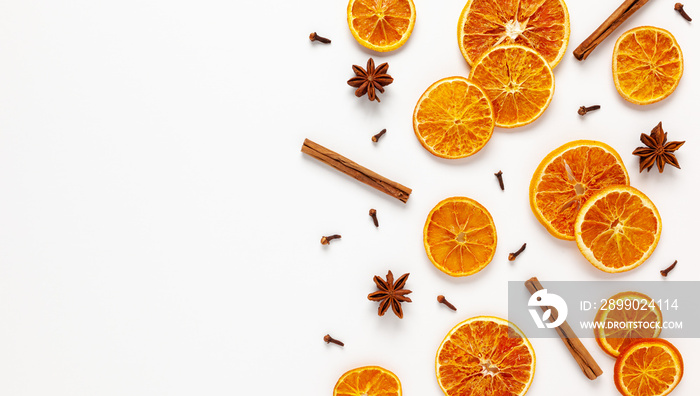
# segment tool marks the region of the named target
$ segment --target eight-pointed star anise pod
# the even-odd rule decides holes
[[[404,317],[401,305],[402,302],[411,302],[410,298],[405,296],[413,291],[404,289],[409,273],[404,274],[394,282],[394,278],[392,272],[388,270],[386,281],[378,276],[374,276],[373,280],[379,290],[368,295],[368,299],[372,301],[376,301],[380,302],[378,310],[378,315],[383,316],[390,306],[395,314],[400,318]]]
[[[354,94],[358,97],[360,97],[367,93],[369,101],[377,100],[375,101],[380,102],[380,101],[376,94],[376,91],[383,93],[385,89],[382,87],[393,83],[393,78],[387,73],[388,69],[388,63],[381,63],[376,69],[372,58],[369,58],[366,70],[357,65],[353,65],[352,68],[356,76],[347,81],[348,85],[357,88]]]
[[[655,163],[660,173],[663,172],[665,164],[669,164],[680,169],[678,161],[673,152],[680,148],[686,141],[677,141],[667,142],[667,134],[663,131],[661,121],[657,126],[653,128],[650,135],[642,133],[640,139],[647,147],[639,147],[633,151],[633,154],[640,157],[640,173],[645,169],[649,172]]]

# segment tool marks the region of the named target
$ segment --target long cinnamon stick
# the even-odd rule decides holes
[[[589,54],[617,28],[635,12],[650,0],[625,0],[597,29],[576,48],[573,52],[574,57],[579,60],[583,60],[587,58]]]
[[[301,149],[302,153],[309,155],[314,158],[376,189],[394,197],[405,203],[408,199],[412,191],[411,189],[384,177],[364,167],[341,155],[314,142],[306,138]]]
[[[565,320],[561,325],[555,328],[560,337],[569,351],[572,355],[587,378],[592,380],[604,373],[597,363],[582,343],[568,323]],[[525,286],[532,295],[537,291],[543,289],[542,285],[535,276],[525,282]],[[551,319],[552,322],[556,321],[558,314],[554,307],[541,306],[543,311],[550,309],[552,310]]]

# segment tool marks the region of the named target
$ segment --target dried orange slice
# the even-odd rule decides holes
[[[415,106],[413,117],[413,126],[415,134],[423,147],[436,156],[450,159],[467,157],[479,151],[491,138],[494,128],[493,108],[484,91],[477,85],[463,77],[448,77],[440,80],[431,85],[422,95]]]
[[[350,0],[347,9],[347,17],[350,30],[355,39],[363,46],[372,50],[383,52],[394,50],[400,47],[407,41],[411,34],[416,20],[416,10],[412,0]]]
[[[625,349],[616,361],[614,369],[614,382],[619,392],[625,396],[661,396],[668,395],[679,383],[683,375],[684,367],[682,357],[677,348],[668,341],[661,339],[642,339],[632,343],[629,347]]]
[[[401,388],[401,384],[398,378],[393,372],[378,366],[367,366],[353,369],[343,374],[337,382],[334,389],[333,396],[401,396],[402,392]]]
[[[601,142],[588,140],[579,140],[570,142],[554,150],[543,159],[534,173],[530,183],[529,192],[530,207],[538,220],[554,237],[567,240],[574,240],[574,223],[580,207],[591,195],[610,185],[629,184],[629,176],[621,158],[613,148]]]
[[[431,211],[428,216],[424,227],[423,236],[424,246],[429,259],[437,268],[451,276],[464,276],[471,275],[481,270],[488,265],[494,256],[497,240],[497,236],[493,219],[487,209],[473,199],[462,197],[451,197],[439,202]]]
[[[660,238],[662,226],[660,216],[657,209],[648,197],[633,187],[620,185],[607,187],[590,197],[583,205],[576,218],[574,229],[577,245],[582,253],[594,266],[603,271],[613,273],[628,271],[642,264],[653,252]]]
[[[494,107],[496,127],[511,128],[531,123],[541,115],[550,103],[554,92],[554,76],[551,68],[545,59],[535,51],[522,45],[503,45],[494,48],[485,53],[472,67],[469,78],[483,89]]]
[[[604,328],[594,327],[595,339],[603,351],[613,357],[619,356],[621,351],[637,339],[646,338],[656,338],[660,335],[661,329],[662,314],[659,308],[650,297],[642,293],[631,291],[626,291],[614,295],[603,302],[595,317],[595,322],[602,324]]]
[[[531,384],[535,373],[535,353],[528,339],[516,325],[504,319],[488,316],[478,316],[464,321],[455,326],[445,337],[438,349],[436,359],[436,373],[439,386],[447,396],[477,395],[482,396],[509,396],[524,395]]]
[[[458,40],[460,49],[464,57],[470,65],[474,66],[476,60],[488,50],[500,44],[520,44],[534,49],[544,57],[552,68],[556,66],[562,58],[568,45],[570,30],[569,16],[567,8],[563,0],[522,0],[517,2],[492,0],[469,0],[462,11],[458,24]]]
[[[679,45],[673,35],[664,29],[648,26],[642,26],[630,30],[622,34],[614,46],[612,69],[615,85],[620,95],[628,101],[637,104],[644,105],[657,102],[669,96],[676,88],[683,73],[683,56]]]

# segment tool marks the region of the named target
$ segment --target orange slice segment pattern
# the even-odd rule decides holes
[[[616,88],[623,98],[635,104],[649,104],[657,102],[669,96],[676,88],[683,73],[683,56],[679,45],[671,33],[663,29],[647,26],[642,26],[626,32],[616,41],[613,56],[613,75]]]
[[[469,78],[482,88],[493,105],[496,119],[496,127],[510,128],[529,124],[539,117],[550,104],[554,91],[554,76],[551,68],[544,58],[532,49],[518,45],[497,46],[483,55],[472,68]]]
[[[440,202],[432,209],[427,218],[424,228],[424,246],[429,259],[437,268],[451,276],[464,276],[471,275],[481,270],[489,264],[495,253],[497,238],[494,222],[489,212],[480,204],[474,200],[464,197],[451,197]]]
[[[606,272],[621,272],[630,270],[642,264],[652,253],[659,241],[662,226],[658,211],[652,202],[641,191],[629,186],[611,186],[592,196],[582,207],[577,217],[575,225],[576,242],[583,255],[596,267]]]
[[[482,316],[469,319],[456,325],[446,336],[438,349],[436,360],[436,373],[439,384],[446,396],[477,395],[497,395],[506,396],[525,395],[533,379],[535,370],[535,355],[531,344],[520,330],[513,324],[503,319],[492,317]]]
[[[606,302],[604,310],[602,305],[595,317],[595,322],[605,324],[603,328],[595,328],[594,333],[598,344],[609,356],[616,357],[634,341],[641,338],[657,338],[661,332],[662,315],[660,309],[649,296],[638,292],[628,291],[619,293],[609,298],[608,301],[615,302],[612,306]],[[623,328],[619,323],[639,323],[636,327],[632,326]],[[647,323],[646,327],[641,323]]]
[[[629,176],[621,158],[613,148],[601,142],[584,140],[580,140],[567,143],[548,154],[541,162],[533,175],[530,185],[529,195],[531,209],[537,218],[554,237],[567,240],[574,240],[574,223],[580,208],[589,197],[606,187],[613,185],[629,185]]]
[[[416,15],[415,7],[412,0],[350,0],[347,10],[348,24],[353,35],[360,44],[370,49],[381,52],[393,50],[403,45],[410,36],[415,23]]]
[[[349,371],[342,375],[336,384],[333,395],[336,396],[401,396],[402,393],[400,381],[396,375],[390,371],[378,366],[368,366],[366,367],[360,367]]]
[[[458,41],[463,55],[471,67],[485,53],[495,46],[502,44],[517,44],[526,46],[533,49],[543,56],[552,68],[557,65],[565,53],[569,38],[570,28],[568,11],[564,2],[560,0],[528,0],[510,1],[488,0],[469,0],[463,10],[458,23]]]
[[[627,396],[664,396],[669,394],[678,384],[682,378],[684,369],[682,357],[677,348],[668,341],[661,339],[643,339],[632,343],[628,348],[624,350],[616,362],[614,370],[614,381],[621,394]]]
[[[491,137],[494,129],[493,109],[491,104],[483,90],[475,84],[462,77],[450,77],[438,81],[430,86],[423,94],[416,105],[414,112],[413,121],[414,132],[423,147],[436,156],[450,159],[467,157],[482,149]]]

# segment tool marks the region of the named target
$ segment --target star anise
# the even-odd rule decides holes
[[[633,151],[633,154],[640,157],[640,173],[645,169],[649,172],[655,163],[660,173],[663,172],[665,164],[669,164],[679,169],[681,168],[673,152],[680,148],[686,141],[677,141],[667,142],[667,133],[663,131],[661,121],[657,126],[652,129],[650,135],[642,133],[640,139],[647,147],[639,147]]]
[[[394,282],[394,278],[392,272],[388,270],[386,281],[378,276],[374,276],[373,280],[379,290],[368,295],[368,299],[372,301],[376,301],[380,302],[378,310],[379,316],[383,316],[387,311],[390,306],[395,314],[400,318],[404,317],[401,305],[402,302],[413,302],[406,295],[413,291],[404,289],[409,273],[404,274]]]
[[[383,63],[376,67],[372,58],[368,58],[366,70],[357,65],[353,65],[352,68],[356,76],[348,80],[348,85],[357,88],[354,94],[358,97],[360,97],[367,93],[369,101],[375,100],[380,103],[380,101],[376,94],[376,90],[382,93],[385,91],[383,87],[392,83],[394,79],[387,73],[388,69],[388,63]]]

